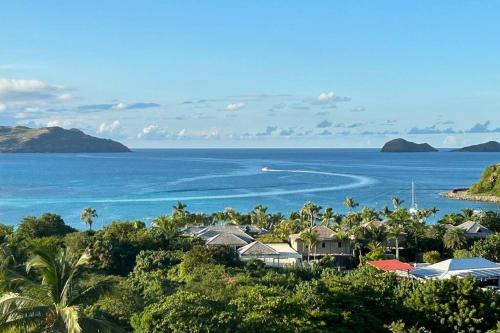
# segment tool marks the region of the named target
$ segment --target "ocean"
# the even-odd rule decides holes
[[[0,223],[15,225],[25,216],[51,212],[61,215],[69,225],[79,228],[84,227],[79,218],[80,211],[87,206],[95,207],[99,216],[93,225],[98,228],[115,220],[139,219],[148,223],[156,216],[170,213],[173,205],[179,200],[186,203],[189,211],[210,213],[229,207],[245,212],[260,204],[268,206],[270,211],[288,213],[299,208],[308,200],[325,207],[329,206],[338,212],[345,212],[342,202],[348,195],[364,206],[379,208],[391,204],[391,197],[396,196],[404,200],[403,206],[409,207],[411,200],[411,181],[415,183],[417,204],[421,208],[439,208],[438,216],[465,208],[500,210],[500,205],[476,202],[456,201],[440,197],[438,193],[459,187],[466,187],[477,180],[485,167],[500,161],[500,153],[457,153],[444,151],[437,153],[382,153],[372,149],[142,149],[131,153],[109,154],[0,154]]]

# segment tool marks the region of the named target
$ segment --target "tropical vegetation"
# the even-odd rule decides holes
[[[308,202],[302,208],[288,214],[276,213],[261,205],[246,214],[229,208],[212,214],[191,213],[184,203],[175,204],[171,214],[157,217],[148,225],[141,221],[117,221],[99,228],[92,228],[98,213],[90,207],[83,210],[81,219],[89,228],[84,232],[67,225],[59,215],[49,213],[24,218],[15,228],[0,224],[0,332],[59,332],[64,333],[107,332],[428,332],[495,332],[500,316],[500,296],[482,288],[480,283],[468,278],[443,281],[402,279],[393,274],[385,273],[365,264],[368,259],[398,258],[405,261],[422,261],[430,263],[453,257],[481,256],[498,262],[500,256],[500,213],[491,211],[483,212],[467,210],[443,216],[434,223],[427,223],[436,213],[435,209],[420,210],[414,214],[402,206],[404,202],[394,197],[391,208],[385,207],[380,210],[360,206],[351,197],[344,201],[347,214]],[[326,257],[320,260],[307,260],[303,266],[291,268],[266,268],[260,261],[241,262],[236,252],[228,247],[206,247],[200,239],[186,236],[181,231],[188,225],[208,225],[220,223],[266,228],[270,233],[257,237],[263,242],[288,241],[291,234],[300,233],[307,247],[315,247],[314,225],[323,225],[332,229],[339,238],[351,240],[354,255],[349,267],[337,267],[334,258]],[[468,239],[454,226],[471,219],[496,232],[486,238],[474,240]]]

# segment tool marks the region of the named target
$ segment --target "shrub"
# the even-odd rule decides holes
[[[423,261],[431,264],[439,262],[441,257],[440,253],[437,251],[428,251],[423,254]]]

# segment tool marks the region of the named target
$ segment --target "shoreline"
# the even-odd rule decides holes
[[[468,193],[468,189],[455,189],[448,192],[444,192],[440,193],[440,196],[456,200],[475,201],[493,203],[500,204],[500,197],[488,195],[472,194]]]

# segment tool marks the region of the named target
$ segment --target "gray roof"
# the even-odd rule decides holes
[[[255,241],[239,249],[238,252],[242,255],[277,255],[280,253],[271,247],[259,241]]]
[[[317,241],[327,240],[331,240],[336,239],[336,237],[335,232],[331,229],[325,226],[319,225],[320,226],[315,226],[311,229],[312,233],[314,233]],[[307,230],[305,230],[298,234],[292,234],[289,236],[291,240],[300,239],[301,234]]]
[[[473,234],[481,233],[482,234],[487,234],[491,233],[491,230],[474,221],[467,221],[457,226],[457,228],[463,229],[466,233]]]
[[[247,245],[246,241],[233,234],[225,233],[220,233],[206,240],[206,244],[209,245],[217,245],[236,246],[242,246]]]
[[[188,228],[183,232],[186,234],[199,237],[203,240],[208,244],[212,245],[216,244],[227,245],[236,245],[238,246],[245,245],[255,240],[254,238],[242,230],[242,227],[233,225],[216,225],[214,226],[193,226]],[[220,236],[216,239],[215,238],[216,236]]]
[[[238,249],[239,254],[243,257],[247,256],[252,257],[270,257],[282,259],[288,259],[290,258],[301,259],[302,255],[297,252],[286,243],[268,243],[266,244],[259,241],[256,241],[249,244]]]

